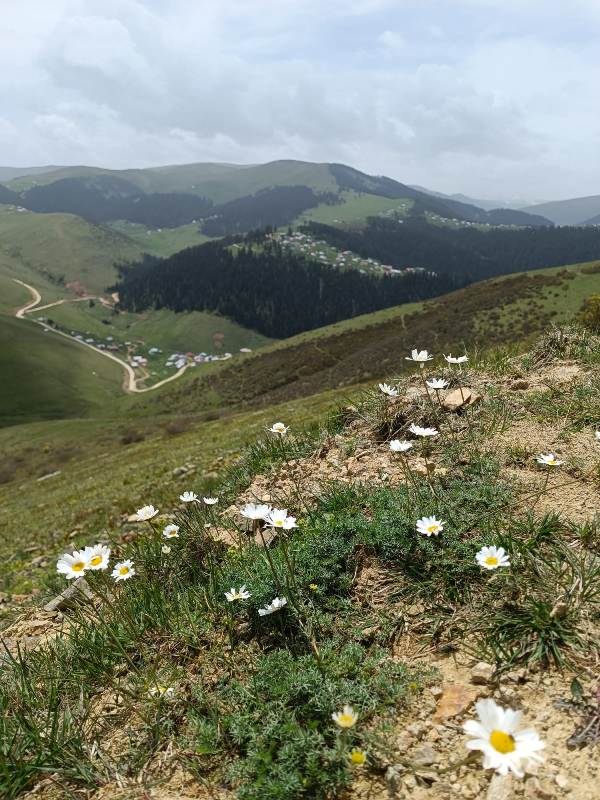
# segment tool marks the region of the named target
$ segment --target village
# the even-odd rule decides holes
[[[373,258],[364,258],[349,250],[340,251],[323,240],[318,240],[306,233],[298,231],[286,233],[275,233],[270,236],[283,246],[318,262],[341,269],[356,269],[363,273],[397,276],[403,276],[414,273],[421,273],[428,272],[432,275],[436,274],[421,267],[407,266],[400,268],[388,264],[384,264]]]

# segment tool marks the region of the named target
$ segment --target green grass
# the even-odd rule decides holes
[[[0,425],[15,424],[21,421],[78,416],[103,409],[121,393],[122,371],[118,365],[90,350],[51,333],[44,333],[41,327],[26,321],[0,316],[0,372],[2,379],[0,386]]]
[[[11,257],[37,273],[48,274],[62,283],[76,282],[82,284],[88,291],[103,292],[115,279],[114,262],[138,259],[143,250],[137,243],[110,229],[87,222],[81,218],[70,214],[38,214],[31,212],[19,212],[11,206],[0,206],[0,253]]]
[[[199,232],[199,223],[192,223],[175,228],[149,229],[145,226],[122,220],[107,224],[110,229],[126,236],[137,243],[144,251],[160,257],[167,257],[183,249],[204,243],[212,239]]]
[[[320,205],[301,214],[294,224],[299,225],[312,221],[330,225],[341,224],[355,224],[366,221],[367,217],[394,211],[404,216],[412,206],[412,201],[407,199],[400,200],[387,198],[366,193],[360,193],[353,191],[342,191],[339,196],[343,203],[339,205]]]

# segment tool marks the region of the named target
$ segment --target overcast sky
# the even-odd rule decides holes
[[[448,192],[463,192],[482,197],[548,199],[600,193],[600,0],[385,0],[0,0],[0,165],[91,164],[116,168],[202,161],[253,163],[282,158],[345,162],[366,171]]]

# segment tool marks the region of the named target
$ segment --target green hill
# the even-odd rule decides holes
[[[82,416],[91,413],[106,413],[107,406],[122,393],[123,371],[117,364],[91,350],[50,332],[45,333],[41,327],[29,322],[0,315],[0,426],[26,421]]]

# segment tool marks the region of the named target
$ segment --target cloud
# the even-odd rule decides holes
[[[446,191],[462,191],[477,194],[529,194],[533,197],[600,192],[600,170],[592,150],[598,129],[600,61],[596,46],[600,25],[599,5],[592,0],[574,0],[567,20],[560,0],[392,0],[276,0],[169,0],[23,0],[0,17],[0,109],[1,163],[84,163],[121,167],[208,160],[251,162],[281,158],[348,161],[359,168]]]

